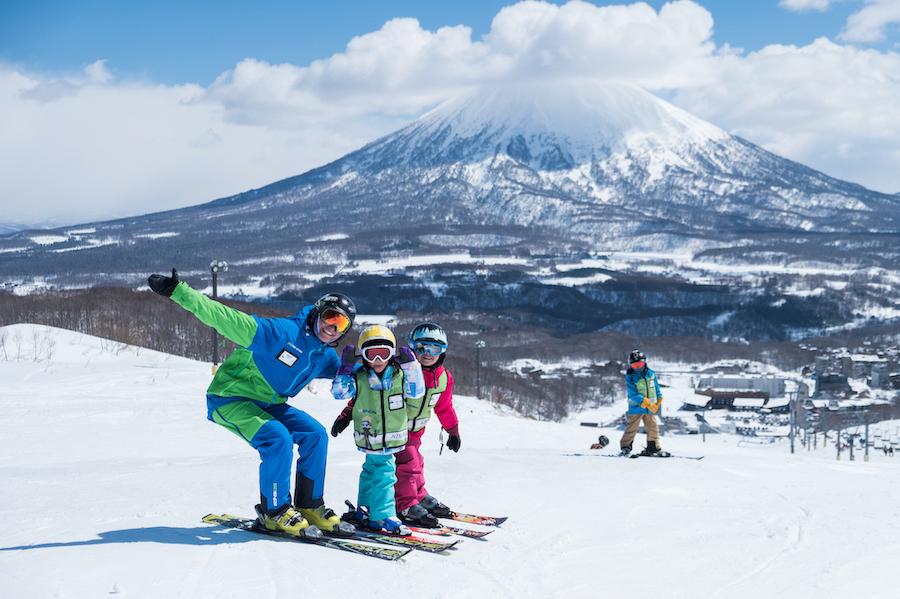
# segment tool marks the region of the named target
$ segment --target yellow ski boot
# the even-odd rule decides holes
[[[351,524],[340,519],[332,509],[324,505],[314,508],[300,508],[299,513],[309,521],[313,525],[320,529],[324,532],[340,536],[352,536],[355,531],[355,527]]]
[[[259,513],[262,524],[269,530],[281,532],[294,536],[300,537],[304,535],[303,531],[310,526],[310,522],[299,512],[289,505],[287,505],[274,514]]]

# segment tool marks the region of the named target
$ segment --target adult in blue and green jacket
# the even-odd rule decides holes
[[[322,507],[328,440],[328,435],[320,423],[304,412],[285,403],[316,378],[333,379],[341,362],[332,346],[350,329],[356,310],[351,300],[340,294],[328,294],[288,318],[265,318],[247,314],[206,297],[178,279],[174,268],[171,277],[153,274],[147,282],[154,291],[169,298],[238,346],[221,364],[207,390],[207,418],[238,435],[259,452],[261,460],[259,471],[261,512],[275,515],[292,503],[290,479],[294,444],[298,446],[297,474],[293,502],[305,517],[321,527],[325,523],[313,521],[309,510]]]

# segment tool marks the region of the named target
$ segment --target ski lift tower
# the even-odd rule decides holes
[[[790,425],[790,450],[791,454],[795,454],[795,441],[797,414],[796,411],[797,407],[798,387],[795,381],[787,381],[786,383],[793,383],[789,386],[786,385],[786,393],[789,403]]]
[[[217,291],[218,273],[227,271],[228,267],[227,262],[216,260],[210,262],[210,268],[212,276],[212,298],[217,300]],[[213,372],[214,374],[219,364],[218,343],[218,333],[212,328],[212,352]]]
[[[480,373],[481,369],[480,350],[486,346],[486,343],[482,340],[478,340],[475,342],[476,356],[476,395],[480,400],[481,394],[481,388]]]

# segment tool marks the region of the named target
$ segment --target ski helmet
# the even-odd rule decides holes
[[[644,353],[638,349],[634,349],[629,355],[629,363],[642,362],[646,362],[646,357]]]
[[[351,321],[355,319],[357,312],[354,302],[347,296],[341,293],[328,293],[319,298],[314,304],[315,309],[320,313],[329,308],[334,309],[347,315]]]
[[[327,293],[318,299],[314,304],[314,311],[309,315],[313,318],[306,322],[315,322],[315,318],[321,317],[332,311],[345,316],[350,322],[339,328],[342,335],[349,331],[357,314],[355,305],[351,299],[345,295],[340,293]]]
[[[357,342],[358,346],[358,354],[363,357],[365,361],[372,362],[378,360],[386,362],[392,358],[396,352],[396,339],[393,333],[386,327],[382,325],[370,325],[364,329],[360,334]]]
[[[416,326],[410,333],[408,337],[410,346],[414,347],[417,342],[430,343],[441,345],[445,352],[448,346],[448,342],[446,333],[442,327],[436,323],[432,322],[425,322]]]

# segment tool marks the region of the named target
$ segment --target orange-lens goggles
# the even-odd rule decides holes
[[[321,316],[321,320],[326,324],[335,327],[340,333],[344,333],[350,328],[351,324],[349,317],[342,313],[335,310],[325,310]]]

